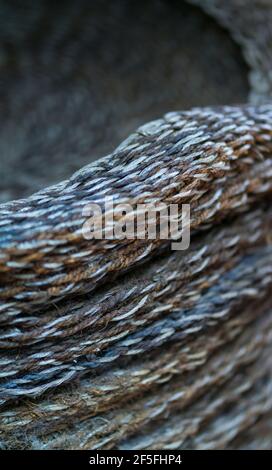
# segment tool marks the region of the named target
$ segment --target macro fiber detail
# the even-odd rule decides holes
[[[159,118],[138,122],[141,110],[148,117],[155,95],[134,105],[136,130],[131,130],[128,118],[127,139],[105,105],[105,116],[97,112],[97,123],[92,124],[92,147],[87,137],[86,116],[82,110],[82,129],[73,128],[83,146],[85,133],[91,148],[75,147],[80,169],[70,165],[64,180],[41,189],[47,177],[33,178],[34,194],[28,193],[32,182],[20,173],[21,190],[5,186],[0,211],[0,449],[272,449],[272,299],[272,205],[272,4],[267,0],[232,0],[174,1],[172,8],[183,8],[184,16],[195,13],[196,28],[206,20],[213,21],[237,44],[248,68],[249,93],[243,104],[231,103],[226,90],[226,102],[184,104],[184,110],[176,110],[177,98],[174,91],[173,109],[165,109]],[[186,251],[171,251],[171,240],[153,239],[86,240],[82,235],[83,208],[91,202],[102,207],[105,196],[112,196],[115,203],[129,204],[134,208],[145,203],[190,204],[191,243]],[[90,39],[82,15],[76,23],[68,6],[66,22],[58,31],[58,19],[42,1],[26,26],[32,30],[38,18],[49,17],[44,33],[58,45],[48,43],[40,54],[45,63],[62,47],[71,47],[71,56],[67,55],[68,93],[76,73],[88,76],[84,68],[77,70],[73,60],[73,48],[67,38],[76,36],[82,25],[82,39],[74,43],[75,50]],[[119,1],[110,8],[113,25],[127,14],[129,26],[137,3]],[[146,13],[147,19],[139,25],[139,32],[147,28],[153,16],[157,19],[168,14],[164,2],[149,1]],[[61,145],[57,145],[56,134],[48,132],[46,142],[57,158],[65,159],[65,138],[59,129]],[[41,90],[42,110],[50,116],[55,88],[45,84]],[[18,112],[30,116],[26,103],[29,95],[38,100],[34,81],[30,89],[26,86]],[[37,154],[46,152],[29,123],[26,133]],[[14,57],[19,71],[26,67],[25,52],[18,47]],[[137,60],[132,58],[120,68],[130,75],[129,66],[141,77]],[[73,142],[68,135],[67,161],[72,160]],[[168,71],[160,86],[179,76]],[[163,109],[172,90],[162,90]],[[105,142],[110,134],[115,150],[108,149]],[[233,77],[236,95],[243,83]],[[128,110],[122,101],[121,111],[127,116]],[[103,61],[114,67],[109,58],[106,54]],[[12,117],[15,109],[12,100],[9,104]],[[22,163],[29,160],[22,150]],[[169,56],[168,45],[161,53]],[[117,103],[122,100],[115,88]],[[97,7],[98,19],[104,12]],[[78,106],[74,95],[71,106]],[[87,59],[82,45],[83,63]],[[128,86],[128,100],[133,93]],[[59,118],[57,107],[52,114]],[[14,196],[7,202],[6,193]],[[173,48],[176,34],[173,27]],[[87,4],[82,0],[83,13]]]

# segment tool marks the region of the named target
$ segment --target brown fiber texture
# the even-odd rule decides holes
[[[70,2],[55,11],[49,2],[39,2],[39,7],[30,7],[25,29],[13,31],[23,14],[19,5],[5,6],[8,20],[1,33],[5,92],[1,94],[6,113],[2,144],[9,152],[2,164],[7,176],[1,188],[0,223],[0,446],[4,449],[267,449],[272,448],[272,299],[272,215],[271,202],[272,180],[272,4],[265,0],[163,2],[116,1],[105,10],[106,2],[81,3],[76,16]],[[186,251],[171,251],[171,240],[153,239],[87,240],[82,236],[83,208],[92,201],[102,206],[105,196],[113,196],[115,202],[130,203],[134,209],[140,203],[191,204],[191,243]],[[28,196],[31,191],[58,180],[59,175],[68,179]],[[68,175],[104,152],[109,154]],[[22,164],[12,177],[8,164]],[[104,74],[107,69],[116,71],[107,82]],[[97,82],[96,95],[85,91]],[[185,26],[181,38],[178,31],[181,18]],[[120,144],[121,140],[133,130],[133,124],[142,124]],[[144,118],[155,118],[160,110],[163,115],[146,124]],[[145,51],[139,42],[139,37],[147,39]],[[246,77],[247,66],[250,89],[248,96]],[[52,72],[59,61],[58,77]],[[181,46],[190,37],[188,49]],[[128,49],[122,38],[130,38]],[[229,58],[219,64],[223,53]],[[44,121],[45,133],[39,136]],[[12,134],[18,128],[18,140]],[[56,164],[54,178],[50,172]],[[5,202],[9,198],[27,197]],[[26,117],[20,126],[20,116]]]

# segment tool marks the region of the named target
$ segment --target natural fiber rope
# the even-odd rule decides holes
[[[140,202],[191,203],[191,228],[195,230],[203,225],[209,225],[230,213],[234,213],[254,202],[271,190],[272,105],[257,107],[194,110],[182,113],[173,113],[139,131],[112,155],[80,171],[67,182],[36,194],[27,200],[4,205],[0,219],[1,268],[3,282],[0,297],[5,300],[1,308],[3,314],[7,313],[13,317],[34,304],[44,303],[51,299],[55,301],[74,293],[84,293],[102,281],[108,273],[121,272],[138,262],[146,259],[161,246],[164,241],[136,240],[112,240],[83,240],[82,227],[85,220],[81,211],[88,202],[103,203],[103,196],[114,195],[115,202],[130,203],[133,207]]]
[[[14,365],[14,358],[10,351],[8,356],[3,355],[1,361],[1,376],[5,378],[7,396],[23,395],[23,385],[28,382],[28,371],[31,371],[30,378],[31,391],[24,394],[33,393],[35,381],[41,382],[47,380],[46,388],[56,385],[82,374],[85,369],[95,368],[97,370],[107,362],[115,361],[125,354],[131,356],[145,351],[155,346],[157,347],[178,334],[179,328],[183,330],[196,322],[198,311],[202,313],[201,319],[205,322],[205,311],[209,312],[209,304],[212,310],[218,305],[221,311],[223,302],[220,303],[220,288],[216,295],[212,287],[237,258],[237,251],[241,257],[250,244],[256,249],[258,243],[265,239],[271,217],[260,221],[259,225],[263,224],[264,234],[261,226],[257,232],[258,223],[257,212],[245,217],[245,237],[242,239],[242,230],[233,225],[229,231],[225,229],[211,238],[211,247],[201,243],[201,248],[186,256],[186,261],[181,255],[181,263],[177,263],[176,257],[166,264],[160,265],[164,279],[160,279],[159,266],[152,266],[153,278],[145,277],[145,287],[133,276],[137,287],[127,292],[132,298],[129,303],[128,295],[124,296],[125,310],[123,311],[120,302],[114,304],[118,316],[108,317],[102,303],[107,304],[107,300],[112,290],[107,289],[104,302],[100,297],[99,305],[103,313],[103,323],[96,327],[96,322],[99,318],[99,309],[96,308],[95,319],[91,323],[94,333],[88,332],[86,337],[82,336],[84,327],[77,317],[77,326],[80,333],[80,344],[75,344],[76,338],[74,328],[72,332],[72,341],[66,338],[63,344],[46,343],[36,347],[34,353],[26,351],[18,366]],[[261,289],[256,291],[258,279],[258,263],[262,261],[260,254],[248,274],[244,272],[242,288],[247,296],[247,278],[251,284],[255,280],[255,287],[248,292],[250,296],[261,295]],[[233,273],[223,281],[223,291],[229,291],[228,309],[231,307],[231,298],[237,299],[240,286],[230,286],[237,281],[237,276]],[[265,250],[265,265],[261,267],[261,282],[266,286],[271,275],[269,251]],[[190,283],[190,268],[186,273],[186,283],[181,294],[179,288],[181,284],[177,276],[184,270],[183,265],[191,266],[192,278]],[[206,291],[209,287],[211,291],[207,300],[200,286],[204,283]],[[248,232],[252,227],[252,219],[255,229],[252,238],[248,237]],[[65,327],[65,317],[58,317],[57,322],[61,320],[62,329]],[[192,294],[198,287],[198,294],[195,301]],[[79,362],[80,358],[87,355],[90,359]],[[183,318],[180,311],[181,305],[186,313]],[[200,298],[200,306],[195,307],[194,303]],[[239,240],[233,238],[234,234],[239,233]],[[243,274],[242,268],[239,269],[238,278]],[[19,372],[21,378],[12,380]],[[0,396],[5,396],[4,385]],[[16,332],[11,332],[12,338],[16,338]],[[165,316],[169,312],[166,319],[160,319],[161,315]],[[37,330],[41,342],[41,331]],[[52,324],[47,328],[52,332]],[[163,292],[164,302],[160,301]],[[101,325],[103,329],[103,338],[101,334]],[[32,325],[30,333],[34,333]],[[217,265],[216,276],[214,270]],[[35,392],[39,394],[39,387]],[[11,381],[6,380],[11,376]],[[113,293],[117,289],[113,287]],[[45,390],[41,384],[41,390]]]
[[[6,448],[207,448],[240,447],[242,442],[258,442],[258,435],[249,435],[247,428],[259,421],[268,441],[272,437],[264,416],[271,416],[271,292],[272,279],[271,212],[270,205],[272,185],[272,106],[271,102],[272,6],[265,0],[243,0],[226,2],[223,6],[219,0],[206,0],[200,5],[225,26],[242,47],[251,71],[251,105],[208,107],[168,113],[162,118],[141,127],[110,155],[80,170],[68,180],[41,191],[26,199],[0,205],[0,404],[2,408],[0,415],[1,447]],[[154,202],[191,203],[192,242],[188,251],[170,253],[170,243],[162,240],[85,240],[82,235],[83,207],[91,201],[103,205],[103,197],[113,195],[114,201],[132,204]]]

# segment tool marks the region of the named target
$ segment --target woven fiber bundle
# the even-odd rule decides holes
[[[56,6],[47,1],[31,2],[23,9],[15,3],[2,2],[0,59],[2,73],[1,102],[0,161],[2,174],[0,219],[0,448],[4,449],[272,449],[272,296],[272,207],[272,3],[267,0],[146,1],[83,1]],[[186,250],[173,250],[172,240],[158,237],[86,239],[81,231],[87,219],[83,209],[93,202],[103,210],[105,197],[136,209],[141,204],[190,205],[190,243]]]

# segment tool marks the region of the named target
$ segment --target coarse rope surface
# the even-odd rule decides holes
[[[62,449],[166,449],[271,448],[272,379],[271,360],[272,337],[271,298],[272,276],[272,215],[271,204],[272,182],[272,4],[265,0],[250,1],[189,0],[198,5],[225,27],[240,46],[249,68],[250,95],[248,104],[194,107],[188,110],[168,112],[160,118],[141,126],[108,155],[84,167],[62,182],[41,190],[26,198],[3,203],[0,208],[0,447],[5,448]],[[112,196],[115,203],[128,203],[134,208],[140,203],[190,204],[191,222],[191,245],[186,251],[171,251],[171,241],[156,239],[85,240],[81,232],[86,218],[81,211],[89,203],[97,203],[102,209],[105,196]]]

